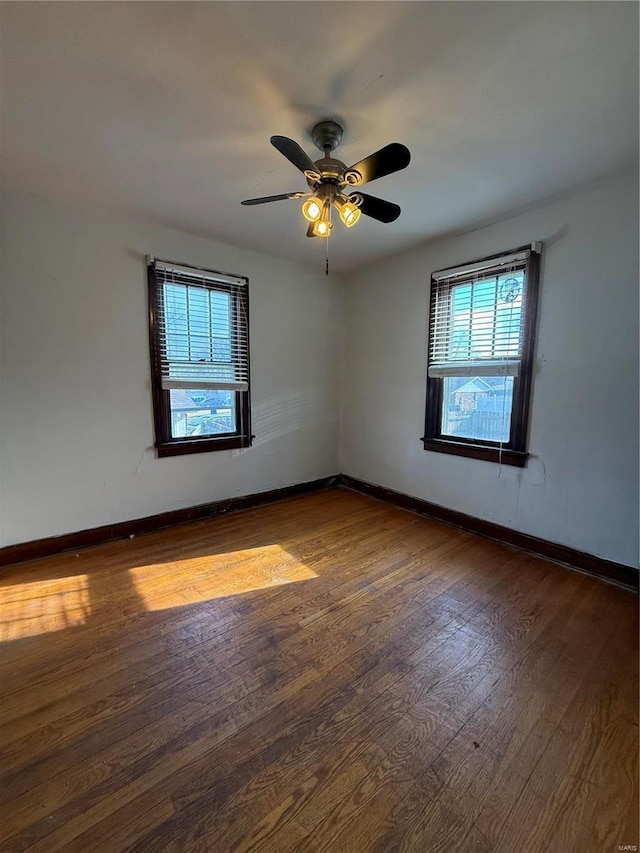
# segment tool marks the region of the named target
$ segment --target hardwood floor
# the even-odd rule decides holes
[[[264,851],[350,851],[463,851],[615,853],[621,845],[638,845],[637,595],[342,488],[7,569],[0,576],[2,698],[0,704],[2,756],[0,850],[5,851]]]

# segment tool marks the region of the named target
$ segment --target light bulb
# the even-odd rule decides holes
[[[339,214],[342,221],[346,227],[351,227],[356,224],[361,215],[361,210],[354,204],[350,202],[346,202],[339,208]]]
[[[328,236],[332,226],[331,223],[323,219],[315,222],[313,228],[313,235],[320,237],[326,237]]]
[[[302,206],[302,212],[304,217],[311,222],[316,222],[320,217],[322,213],[322,203],[320,199],[316,197],[311,197],[304,202]]]

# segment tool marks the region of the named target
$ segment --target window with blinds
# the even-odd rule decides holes
[[[248,282],[246,278],[159,260],[151,260],[148,267],[150,316],[150,328],[156,445],[160,455],[249,446],[250,441],[249,404],[249,357]]]
[[[526,464],[526,426],[532,367],[534,318],[538,276],[538,253],[533,246],[434,273],[431,280],[427,377],[427,405],[424,440],[426,449],[499,460],[512,464]]]

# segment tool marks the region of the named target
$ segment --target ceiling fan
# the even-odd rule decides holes
[[[311,134],[314,143],[325,155],[314,162],[295,141],[283,136],[271,136],[271,144],[305,175],[309,190],[244,200],[241,205],[254,205],[289,199],[305,199],[302,205],[302,213],[309,223],[307,237],[329,237],[332,228],[331,215],[332,207],[336,209],[345,227],[352,227],[363,214],[384,223],[394,222],[402,212],[398,205],[359,191],[359,186],[408,167],[410,160],[410,152],[406,146],[398,143],[389,144],[350,167],[330,154],[342,142],[343,128],[334,120],[325,120],[315,124]],[[347,194],[352,188],[357,191]]]

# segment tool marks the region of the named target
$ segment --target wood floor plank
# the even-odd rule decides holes
[[[259,851],[271,853],[425,850],[530,851],[584,850],[592,853],[638,842],[637,596],[496,543],[345,490],[334,490],[7,569],[0,580],[0,642],[1,850],[37,853],[60,851]]]
[[[389,637],[384,637],[347,659],[351,673],[349,686],[350,696],[339,694],[337,698],[339,711],[336,719],[343,725],[345,720],[361,711],[374,700],[376,695],[387,688],[393,680],[399,678],[404,669],[402,663],[403,657],[399,652],[394,654],[394,646]],[[428,642],[445,643],[451,633],[449,623],[453,621],[453,617],[447,617],[443,620],[433,620],[430,625],[421,632],[420,637]],[[331,678],[330,690],[336,688],[336,680],[331,671],[339,661],[328,657],[324,664],[324,671],[317,672],[318,677],[328,674]],[[280,738],[286,723],[286,711],[276,714],[272,740]],[[269,731],[262,720],[258,749],[263,752],[273,742],[269,738]],[[394,643],[401,644],[407,627],[403,624],[394,633]],[[324,738],[330,717],[325,711],[318,724]],[[193,775],[192,766],[185,771],[185,786]],[[323,694],[316,686],[312,696],[316,702]],[[268,700],[262,711],[269,710],[278,704]],[[246,756],[249,750],[246,741],[239,753]],[[135,802],[126,804],[125,809],[137,809]],[[177,783],[173,777],[167,780],[171,789]],[[247,716],[244,721],[245,725],[251,721],[256,722],[255,717]],[[211,787],[211,779],[209,775],[205,792]],[[175,822],[184,821],[185,816],[181,813]],[[349,700],[344,709],[340,710],[345,698]],[[182,791],[178,800],[184,801],[185,795]],[[113,820],[121,821],[121,811]],[[407,647],[404,653],[405,657],[412,648]],[[298,703],[297,715],[303,710]],[[216,809],[220,809],[221,803],[216,801]],[[235,772],[235,779],[239,781],[239,775]],[[242,730],[239,723],[239,737]],[[236,706],[237,712],[243,709]],[[202,808],[200,803],[195,810]],[[381,656],[382,649],[386,653]]]

